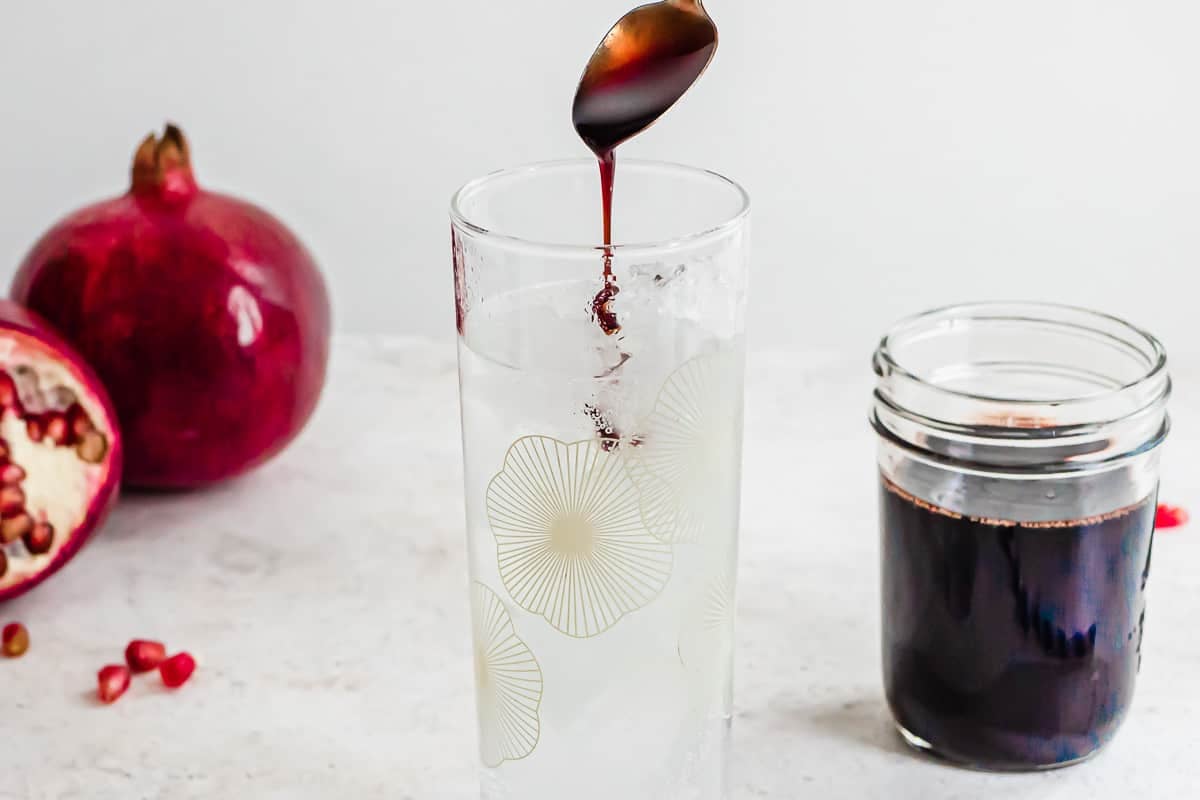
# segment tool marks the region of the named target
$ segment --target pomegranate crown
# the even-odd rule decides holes
[[[137,194],[151,194],[165,196],[182,196],[191,194],[197,189],[191,166],[189,145],[181,129],[173,123],[167,123],[161,138],[152,132],[140,144],[134,156],[132,171],[132,193]]]

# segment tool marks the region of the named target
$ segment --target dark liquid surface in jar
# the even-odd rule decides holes
[[[586,75],[579,88],[573,106],[573,124],[579,136],[596,155],[600,165],[604,254],[603,286],[592,302],[592,312],[598,324],[609,336],[621,331],[612,304],[620,290],[612,270],[612,206],[615,187],[617,146],[649,127],[677,102],[707,66],[717,47],[716,30],[707,16],[669,3],[656,3],[635,10],[618,24],[620,46],[609,46],[602,61]]]
[[[1090,755],[1115,734],[1131,702],[1139,664],[1155,512],[1155,497],[1113,514],[1074,521],[1023,524],[958,515],[914,498],[883,478],[881,489],[884,667],[887,698],[897,721],[943,756],[975,766],[993,769],[1023,769],[1069,763]]]

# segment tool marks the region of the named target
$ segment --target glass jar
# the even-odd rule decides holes
[[[879,439],[884,677],[888,703],[902,735],[913,746],[973,767],[992,770],[1031,770],[1069,765],[1091,756],[1113,736],[1128,712],[1139,667],[1158,482],[1160,446],[1168,433],[1167,403],[1171,388],[1165,351],[1154,337],[1116,318],[1080,309],[1048,304],[995,303],[957,306],[927,313],[899,323],[883,340],[873,360],[878,377],[871,420]]]

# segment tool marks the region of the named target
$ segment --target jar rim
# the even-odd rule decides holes
[[[1158,447],[1170,429],[1166,406],[1172,390],[1165,348],[1153,335],[1115,316],[1065,304],[1037,302],[982,302],[947,306],[900,320],[882,339],[873,361],[878,378],[871,421],[879,435],[927,459],[976,467],[990,472],[1051,473],[1103,469]]]
[[[908,316],[895,323],[881,339],[875,357],[875,371],[881,378],[891,373],[963,399],[985,402],[1000,402],[1010,405],[1044,405],[1048,400],[1003,397],[934,385],[904,365],[894,354],[893,344],[898,335],[920,326],[942,324],[963,319],[987,319],[976,315],[980,312],[999,312],[1021,310],[1028,313],[1009,317],[1015,321],[1046,322],[1050,312],[1068,313],[1117,326],[1142,340],[1147,347],[1149,366],[1141,375],[1112,388],[1085,395],[1056,398],[1051,401],[1056,406],[1094,402],[1138,387],[1163,375],[1168,367],[1167,352],[1159,339],[1144,329],[1117,316],[1075,305],[1038,301],[986,301],[980,302],[952,304]],[[1044,312],[1040,317],[1030,315],[1039,311]]]

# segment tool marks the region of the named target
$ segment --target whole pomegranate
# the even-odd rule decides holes
[[[134,157],[130,192],[76,212],[54,226],[32,249],[13,280],[12,297],[48,318],[98,372],[112,396],[125,437],[125,483],[141,487],[176,488],[203,486],[243,473],[277,454],[301,429],[316,406],[324,381],[329,349],[330,307],[322,277],[305,247],[275,217],[247,202],[201,189],[193,178],[187,141],[179,128],[168,124],[162,137],[149,136]]]
[[[117,496],[123,453],[116,415],[99,378],[67,343],[60,339],[44,321],[10,301],[0,300],[0,603],[25,593],[63,566],[96,531]]]

